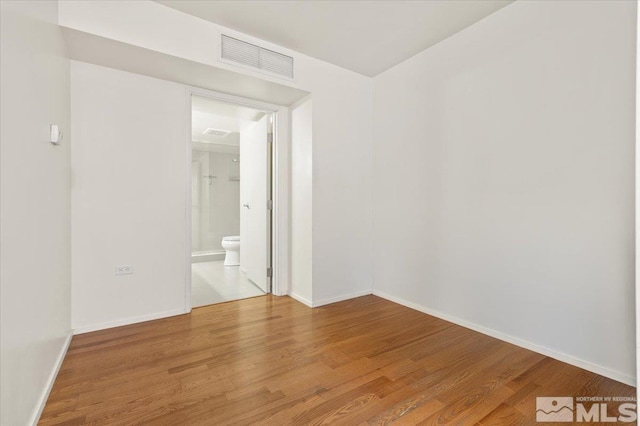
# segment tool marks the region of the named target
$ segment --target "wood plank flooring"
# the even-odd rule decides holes
[[[383,425],[393,423],[403,425],[460,424],[502,425],[535,424],[536,396],[635,396],[634,388],[373,296],[366,296],[312,310],[288,297],[265,296],[194,309],[191,314],[75,336],[41,418],[40,425],[300,425]]]

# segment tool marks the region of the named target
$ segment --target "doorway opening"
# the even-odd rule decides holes
[[[190,200],[187,204],[190,223],[190,244],[188,257],[190,264],[190,308],[263,295],[271,292],[272,262],[272,241],[273,184],[272,173],[274,134],[276,112],[265,109],[232,102],[214,97],[190,94],[191,123],[189,152],[190,162]]]

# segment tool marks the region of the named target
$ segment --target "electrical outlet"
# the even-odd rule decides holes
[[[115,275],[120,275],[133,274],[134,270],[132,265],[120,265],[115,267]]]

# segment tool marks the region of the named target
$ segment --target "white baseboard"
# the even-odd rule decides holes
[[[338,296],[319,300],[315,300],[310,303],[313,308],[322,306],[347,300],[363,296],[372,294],[371,290],[362,291]]]
[[[28,424],[35,426],[37,426],[53,386],[58,373],[62,365],[73,336],[73,333],[70,331],[64,342],[56,360],[54,367],[49,376],[45,387],[39,399],[39,403],[36,409],[32,415],[31,420]]]
[[[564,353],[553,350],[519,338],[499,332],[495,330],[443,313],[386,293],[374,289],[373,294],[377,296],[427,314],[461,326],[518,346],[595,373],[623,383],[632,386],[636,387],[636,377],[599,365],[590,362]]]
[[[274,285],[272,282],[272,290],[271,294],[278,297],[285,296],[289,295],[289,291],[285,289],[285,290],[278,289],[276,290],[274,289]]]
[[[182,309],[178,309],[134,317],[127,318],[108,322],[78,327],[74,328],[73,333],[75,335],[122,326],[158,319],[189,313],[189,310]]]
[[[324,299],[316,301],[311,301],[291,291],[288,295],[294,299],[304,304],[309,307],[314,308],[355,298],[363,296],[372,294],[370,290],[364,290],[366,291],[357,292],[339,296],[331,298]]]
[[[300,302],[309,307],[313,307],[311,301],[310,301],[307,299],[292,292],[291,291],[288,295],[292,298]]]

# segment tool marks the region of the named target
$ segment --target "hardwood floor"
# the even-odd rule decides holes
[[[444,423],[496,425],[535,424],[536,396],[635,396],[634,388],[373,296],[367,296],[311,310],[290,298],[266,296],[195,309],[191,314],[75,336],[41,418],[40,425],[232,425],[382,424],[423,425]]]

